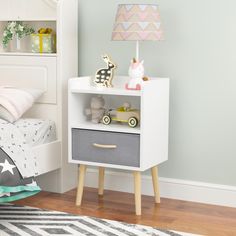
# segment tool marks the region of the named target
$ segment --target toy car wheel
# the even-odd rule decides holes
[[[108,115],[104,115],[106,116],[103,116],[102,120],[103,124],[108,125],[111,123],[111,117]]]
[[[133,117],[131,117],[130,119],[129,117],[128,124],[129,126],[133,128],[137,126],[138,125],[138,121],[137,118]]]

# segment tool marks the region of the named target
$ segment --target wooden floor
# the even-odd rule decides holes
[[[134,199],[132,194],[109,191],[105,191],[104,197],[98,197],[97,190],[86,187],[82,204],[82,207],[75,207],[75,197],[76,193],[75,189],[64,194],[59,194],[43,192],[33,197],[23,200],[15,202],[17,204],[30,206],[54,210],[62,211],[75,214],[91,216],[108,219],[159,227],[161,228],[205,235],[220,236],[232,236],[236,235],[236,209],[182,201],[161,198],[161,204],[154,204],[154,197],[142,196],[142,217],[135,216],[134,205]]]

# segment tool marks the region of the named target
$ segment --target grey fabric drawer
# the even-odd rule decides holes
[[[140,135],[136,134],[119,133],[113,132],[99,131],[80,129],[72,129],[72,159],[77,160],[110,164],[136,167],[140,167]],[[98,145],[115,145],[116,147],[111,148],[107,148],[101,147]],[[95,147],[94,144],[99,144]]]

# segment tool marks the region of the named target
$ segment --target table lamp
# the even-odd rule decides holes
[[[115,21],[114,28],[112,34],[112,40],[117,41],[136,41],[136,56],[131,65],[129,70],[129,74],[131,74],[131,77],[140,77],[144,75],[144,71],[143,62],[144,61],[140,62],[139,55],[139,41],[159,41],[163,39],[163,33],[161,28],[160,13],[159,15],[158,5],[150,4],[119,4]],[[140,87],[136,87],[133,85],[130,86],[134,89],[140,89]]]

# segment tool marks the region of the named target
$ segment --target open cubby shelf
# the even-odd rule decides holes
[[[8,22],[8,20],[7,20],[1,21],[0,19],[0,54],[5,55],[23,56],[34,55],[39,56],[46,55],[44,56],[50,55],[54,56],[57,54],[55,53],[33,53],[31,50],[31,41],[30,36],[24,37],[21,41],[20,39],[21,45],[21,50],[16,52],[17,51],[12,51],[11,47],[10,49],[10,43],[8,48],[3,48],[2,42],[3,32]],[[57,35],[57,21],[55,20],[51,21],[45,20],[39,20],[35,21],[28,20],[22,22],[24,23],[31,27],[35,29],[35,33],[36,32],[41,28],[51,28]],[[10,21],[12,21],[13,20],[9,20]]]
[[[109,125],[105,125],[101,123],[96,124],[92,123],[90,119],[85,115],[85,109],[90,107],[90,102],[92,97],[101,96],[104,98],[105,102],[105,106],[104,106],[106,110],[112,109],[116,109],[121,106],[126,102],[130,103],[131,107],[140,110],[141,105],[141,101],[140,96],[130,96],[129,90],[119,89],[103,89],[97,90],[91,87],[91,90],[87,90],[84,92],[83,88],[79,89],[75,92],[75,88],[71,90],[71,102],[76,109],[75,109],[71,118],[71,127],[74,128],[88,129],[97,130],[118,132],[131,133],[135,133],[140,134],[140,125],[134,128],[129,127],[127,123],[123,123],[114,121]],[[122,96],[118,96],[118,91],[123,91]],[[127,94],[125,93],[127,90]]]

